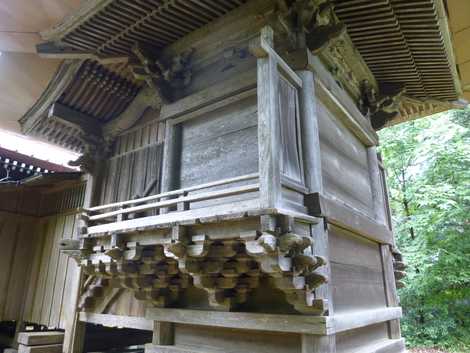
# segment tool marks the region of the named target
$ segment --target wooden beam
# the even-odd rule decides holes
[[[120,115],[104,125],[103,128],[103,134],[107,139],[112,139],[132,127],[143,115],[148,109],[157,109],[160,105],[160,101],[154,90],[148,87],[146,87],[141,89],[137,95],[127,107]]]
[[[56,59],[69,60],[73,59],[80,60],[86,60],[88,59],[97,61],[104,65],[109,64],[127,63],[130,59],[126,56],[110,57],[100,57],[90,51],[82,51],[69,47],[59,46],[53,42],[44,42],[36,45],[36,52],[41,58]]]
[[[180,309],[160,308],[147,308],[146,315],[147,320],[160,320],[173,323],[206,326],[231,328],[235,329],[268,331],[273,332],[296,333],[311,335],[330,335],[391,320],[399,319],[402,315],[402,311],[400,307],[385,307],[385,308],[358,310],[344,314],[339,314],[332,316],[292,315],[276,314],[247,313],[237,312],[224,312]],[[111,318],[107,321],[112,322]]]
[[[256,77],[252,72],[248,71],[229,79],[199,91],[193,94],[178,100],[173,103],[163,105],[160,113],[159,120],[164,120],[179,117],[197,111],[201,111],[202,109],[222,101],[226,104],[226,100],[234,96],[247,91],[251,91],[254,87],[256,90]]]
[[[20,344],[18,348],[18,353],[62,353],[62,348],[63,348],[62,344],[47,345],[35,346],[28,346]]]
[[[41,345],[62,344],[64,339],[64,333],[57,331],[47,331],[45,332],[23,332],[19,333],[18,338],[18,343],[28,346]]]
[[[332,327],[330,318],[322,316],[296,315],[284,315],[270,314],[248,313],[224,312],[196,310],[176,309],[149,308],[146,312],[146,318],[150,320],[159,320],[181,324],[221,327],[236,329],[294,333],[304,333],[322,335],[327,335],[331,333]]]
[[[82,130],[84,133],[93,135],[94,136],[101,136],[102,128],[100,124],[97,119],[93,117],[80,112],[73,109],[65,105],[55,102],[51,107],[47,116],[51,119],[57,119],[66,125],[75,128]]]
[[[385,308],[362,310],[358,310],[333,316],[334,328],[334,332],[337,333],[351,330],[380,323],[398,319],[402,317],[402,311],[401,307],[389,307]]]
[[[382,244],[392,244],[393,240],[393,232],[385,225],[379,223],[373,219],[363,214],[351,207],[337,200],[325,196],[319,193],[313,193],[305,196],[305,202],[311,214],[318,217],[322,217],[326,218],[327,222],[361,236]]]
[[[141,330],[152,331],[154,327],[153,326],[153,321],[145,318],[139,317],[126,316],[103,314],[90,313],[84,312],[79,312],[79,320],[82,322],[91,323],[97,325],[102,325],[108,327],[119,327],[135,329]]]

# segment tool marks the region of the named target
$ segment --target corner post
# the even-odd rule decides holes
[[[276,59],[265,50],[266,46],[273,47],[274,37],[272,28],[268,26],[262,28],[260,37],[254,40],[250,44],[250,51],[257,59],[258,127],[259,165],[260,197],[260,204],[261,208],[275,208],[278,203],[281,191],[280,178],[280,137],[279,114],[279,96],[278,92],[279,76]]]
[[[305,182],[310,193],[323,193],[323,185],[321,159],[319,127],[315,89],[314,75],[312,65],[312,54],[306,49],[300,49],[287,60],[302,80],[302,86],[299,97],[300,109],[301,138],[303,142],[302,147],[305,175]],[[328,232],[325,220],[321,222],[311,226],[311,231],[313,239],[313,253],[323,256],[327,261],[326,265],[317,270],[331,280],[331,272],[329,259]],[[321,336],[317,336],[304,334],[302,337],[302,353],[336,353],[336,342],[335,335]],[[318,287],[315,291],[315,296],[319,298],[327,299],[328,303],[328,315],[333,316],[334,314],[331,283],[329,282]]]

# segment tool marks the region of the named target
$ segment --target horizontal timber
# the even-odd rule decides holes
[[[284,215],[292,217],[300,222],[312,224],[316,224],[320,222],[319,218],[289,210],[274,208],[263,209],[259,207],[259,201],[255,199],[253,200],[243,201],[236,203],[215,206],[180,212],[173,212],[161,215],[152,216],[100,225],[92,226],[88,228],[88,236],[107,235],[116,232],[135,232],[159,228],[168,228],[177,225],[190,225],[200,223],[212,223],[221,222],[229,220],[238,220],[247,217],[255,217],[265,215]]]
[[[153,321],[161,321],[182,324],[218,327],[247,330],[322,335],[329,335],[396,319],[402,317],[402,310],[398,307],[382,308],[348,312],[344,314],[338,314],[332,317],[325,316],[293,315],[212,311],[164,308],[148,308],[146,314],[146,318],[126,316],[80,312],[79,317],[80,321],[108,327],[120,327],[151,331],[153,327]]]
[[[84,312],[80,312],[79,317],[80,321],[89,323],[97,325],[102,325],[107,327],[124,328],[128,328],[142,330],[153,331],[153,321],[140,317],[125,316],[104,314],[90,313]]]
[[[393,240],[393,233],[385,224],[381,224],[376,221],[345,204],[332,198],[316,193],[306,195],[305,202],[311,214],[318,217],[324,217],[329,224],[351,231],[351,232],[382,244],[392,244]]]
[[[250,92],[254,89],[256,90],[256,75],[249,71],[228,80],[197,92],[170,104],[163,105],[160,112],[159,120],[166,120],[180,117],[184,115],[196,112],[209,107],[243,93]]]

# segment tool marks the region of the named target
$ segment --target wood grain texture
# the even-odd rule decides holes
[[[60,344],[63,342],[64,336],[64,332],[52,331],[46,332],[21,332],[18,336],[18,343],[28,346],[30,346]]]
[[[355,236],[351,233],[340,228],[330,226],[329,229],[331,272],[331,279],[333,290],[333,300],[335,308],[335,315],[350,310],[364,310],[374,308],[386,308],[385,291],[383,280],[383,276],[380,253],[378,244],[360,237]]]

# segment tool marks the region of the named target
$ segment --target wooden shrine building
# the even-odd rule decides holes
[[[397,353],[406,351],[399,324],[402,313],[396,291],[405,267],[395,246],[383,166],[377,152],[378,128],[464,106],[470,97],[470,54],[460,33],[470,27],[469,2],[462,0],[119,0],[71,1],[67,12],[53,0],[47,0],[43,9],[49,16],[48,29],[38,27],[41,36],[0,41],[28,53],[6,62],[31,74],[19,75],[18,92],[28,88],[18,117],[22,132],[82,154],[72,165],[80,166],[84,176],[45,175],[29,185],[16,186],[13,193],[23,193],[27,205],[34,208],[24,233],[7,231],[8,222],[0,220],[1,237],[28,236],[28,250],[15,255],[13,264],[27,263],[22,273],[11,269],[19,282],[0,294],[0,320],[16,320],[18,333],[28,324],[64,331],[63,353],[90,352],[109,348],[144,344],[146,353],[335,353]],[[11,9],[30,13],[20,2]],[[4,298],[17,298],[13,311]]]

